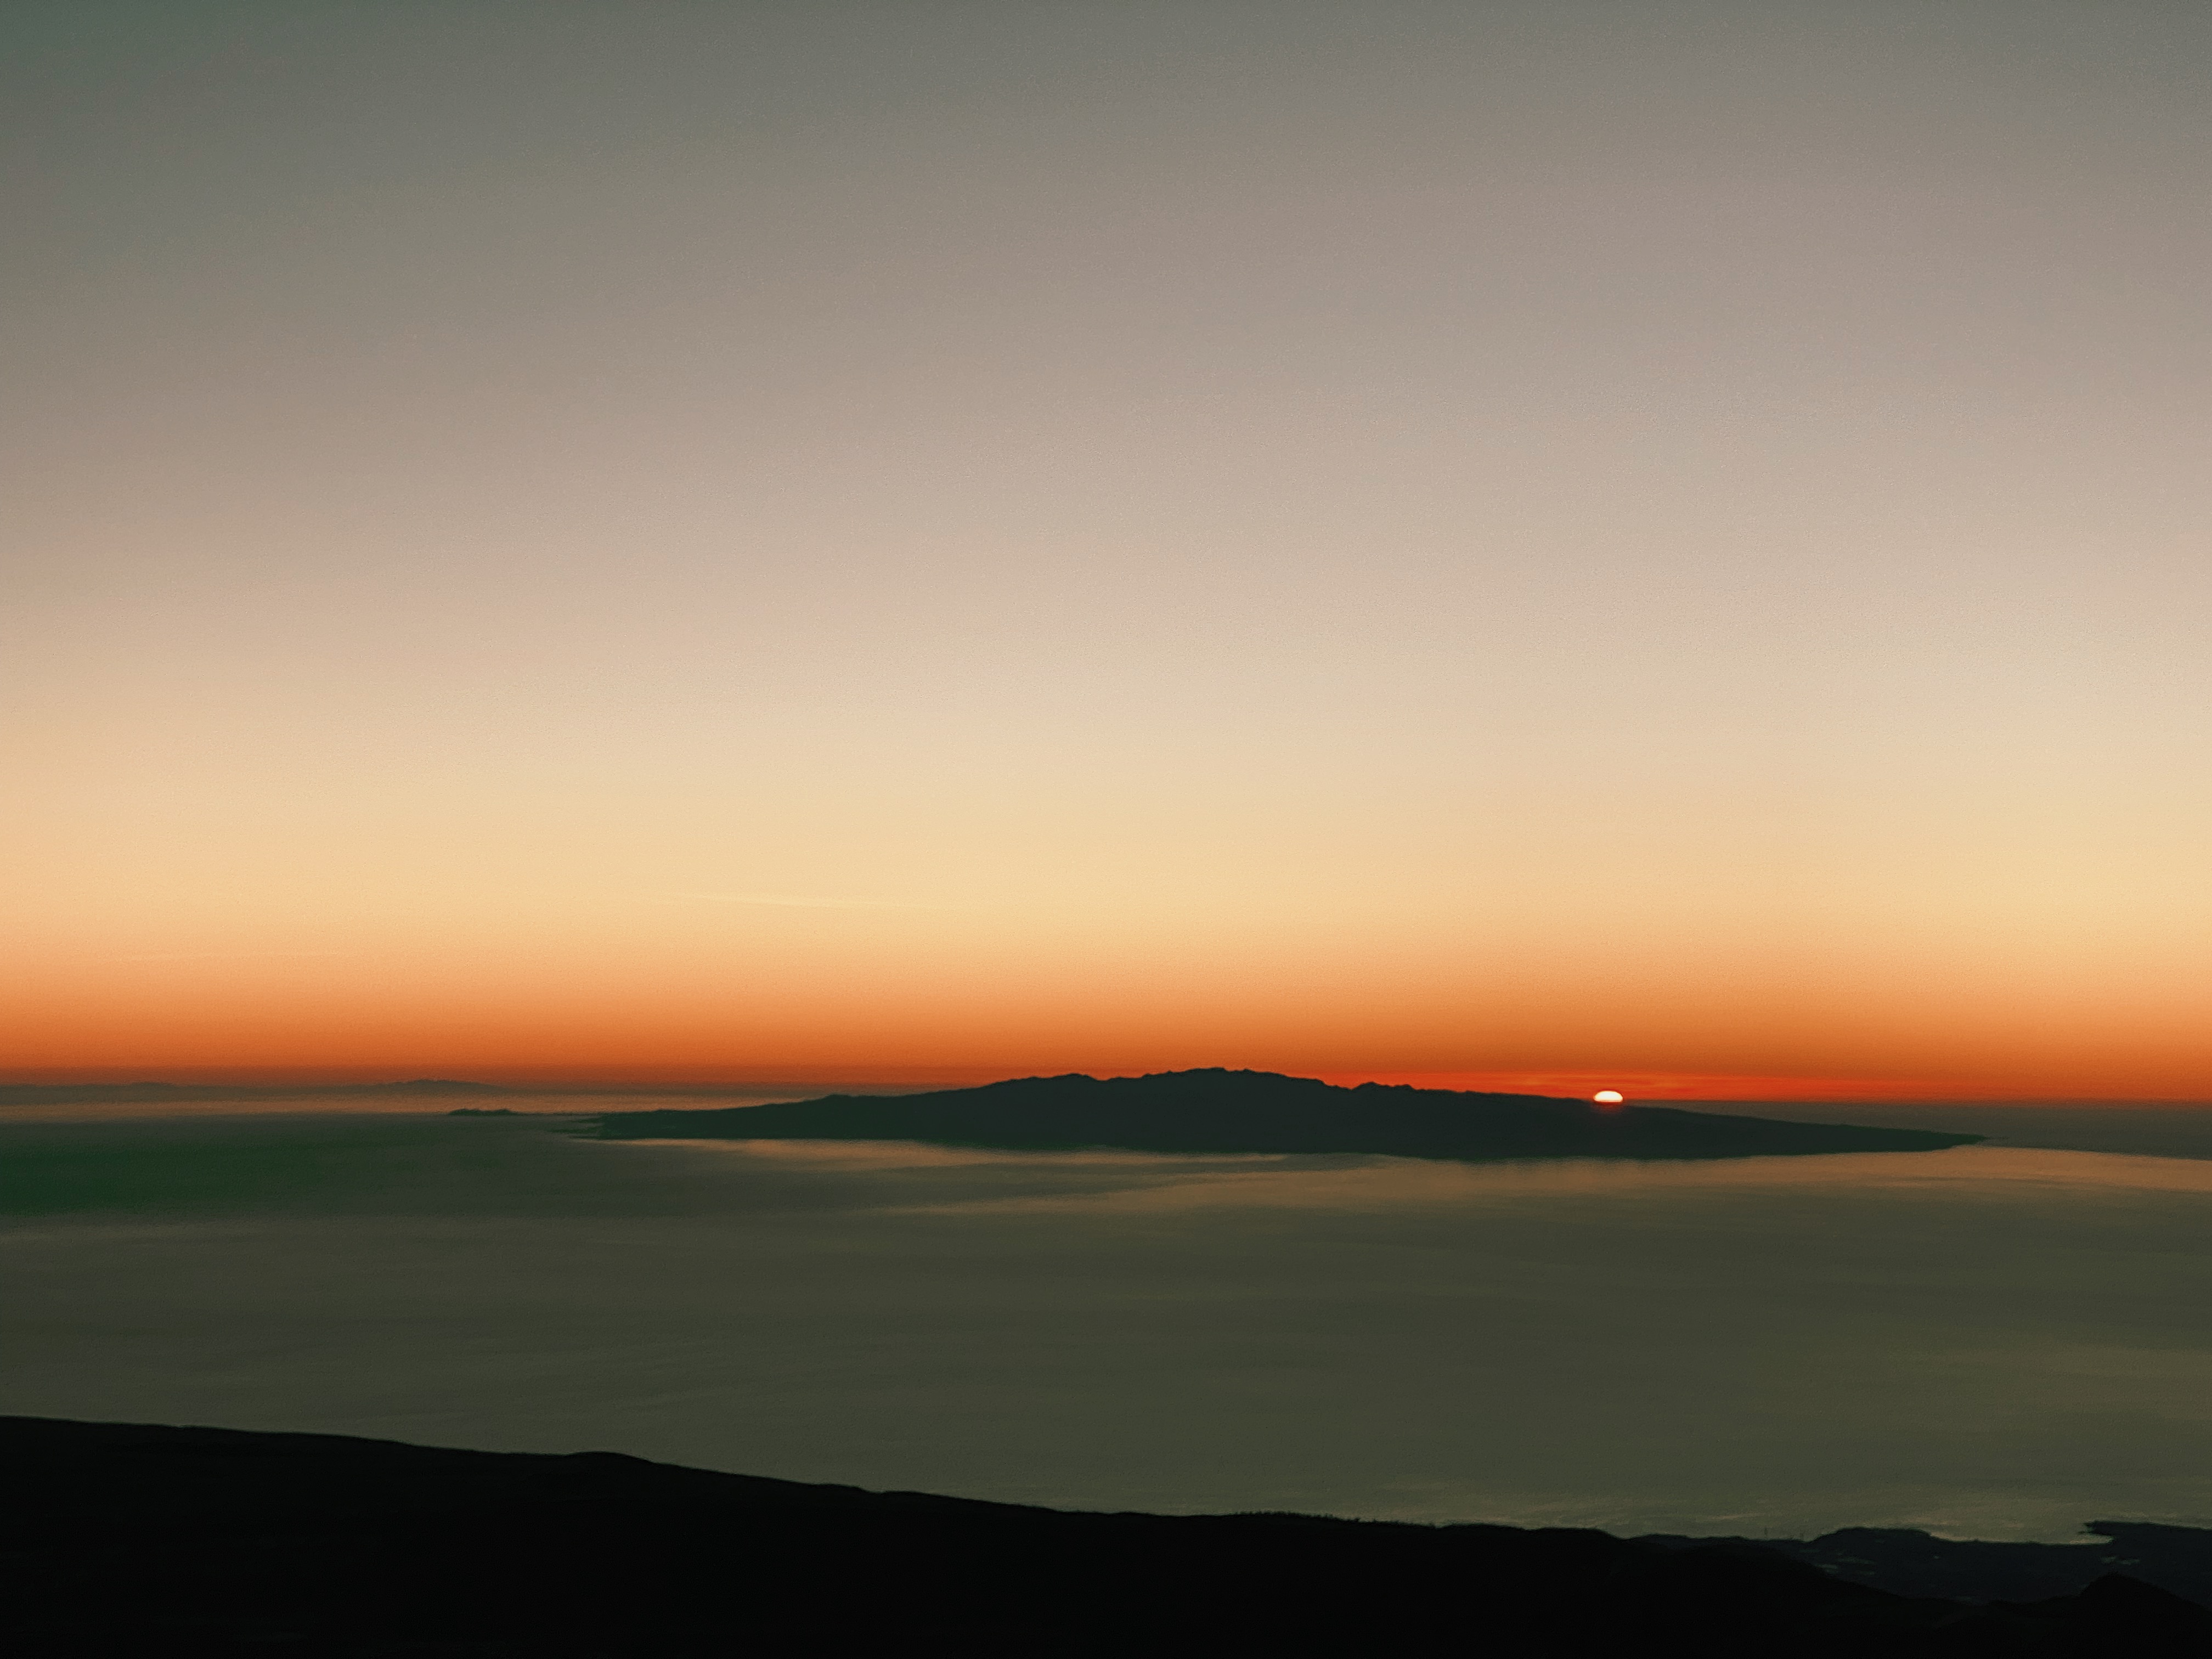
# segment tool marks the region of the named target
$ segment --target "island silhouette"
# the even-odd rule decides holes
[[[1112,1150],[1166,1154],[1367,1154],[1462,1161],[1575,1158],[1694,1159],[1855,1152],[1934,1151],[1977,1142],[1979,1135],[1898,1128],[1796,1122],[1656,1106],[1605,1106],[1561,1097],[1442,1090],[1371,1083],[1348,1087],[1267,1072],[1205,1068],[1107,1079],[1079,1074],[1012,1079],[974,1087],[902,1095],[833,1094],[809,1100],[734,1108],[653,1109],[601,1114],[579,1126],[580,1133],[610,1139],[665,1139],[895,1140],[1006,1151]]]
[[[156,1080],[104,1083],[0,1084],[0,1107],[72,1104],[172,1104],[231,1101],[252,1101],[496,1095],[510,1092],[499,1085],[440,1078],[417,1078],[395,1081],[348,1084],[183,1084]]]

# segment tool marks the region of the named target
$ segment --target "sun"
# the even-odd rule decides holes
[[[1596,1104],[1607,1106],[1622,1104],[1625,1097],[1619,1091],[1613,1090],[1602,1090],[1596,1092],[1592,1097]]]

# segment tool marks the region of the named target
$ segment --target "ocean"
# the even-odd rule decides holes
[[[16,1115],[0,1123],[0,1413],[357,1434],[501,1450],[613,1450],[722,1470],[1072,1507],[1190,1511],[1296,1510],[1352,1516],[1799,1536],[1850,1524],[1918,1526],[1956,1537],[2063,1539],[2092,1517],[2212,1523],[2212,1113],[2035,1109],[1999,1143],[1936,1152],[1674,1163],[1561,1162],[1472,1165],[1381,1158],[1016,1155],[875,1143],[599,1142],[565,1133],[562,1116],[220,1108],[172,1116]],[[1915,1113],[1928,1127],[1997,1133],[2004,1108]],[[546,1115],[604,1106],[565,1097],[502,1103]]]

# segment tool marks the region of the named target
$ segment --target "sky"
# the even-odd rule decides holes
[[[10,1079],[949,1079],[1205,1065],[1648,1097],[2191,1099],[2212,1097],[2212,574],[2203,271],[2212,266],[2212,10],[2153,3],[1312,4],[25,4],[0,17],[6,222],[0,253],[0,1075]]]

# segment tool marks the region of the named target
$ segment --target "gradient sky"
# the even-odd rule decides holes
[[[5,13],[5,550],[0,1071],[11,1077],[956,1078],[1206,1064],[1657,1095],[2212,1096],[2212,9],[2197,3],[753,5],[69,3]]]

